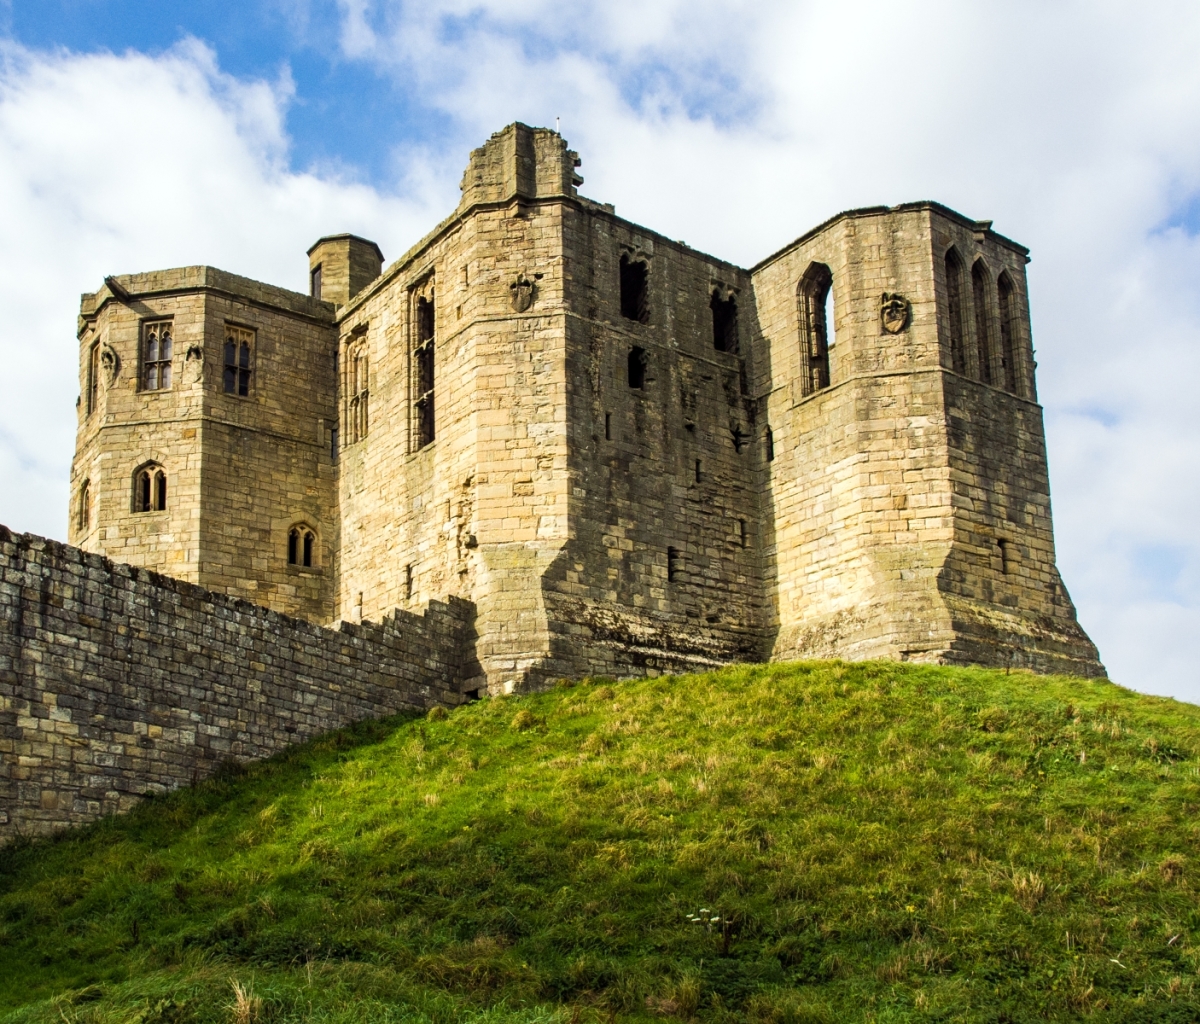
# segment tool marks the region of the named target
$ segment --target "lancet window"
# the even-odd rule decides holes
[[[348,401],[347,414],[347,428],[350,444],[367,438],[370,421],[370,391],[369,356],[365,337],[361,337],[351,343],[348,349],[346,365]]]
[[[85,532],[90,528],[91,508],[90,481],[86,480],[80,485],[78,500],[77,527],[81,533]]]
[[[979,378],[983,383],[991,385],[996,383],[996,376],[994,372],[990,332],[989,299],[989,280],[986,268],[982,260],[977,260],[972,267],[972,295],[974,310],[976,342],[978,356]]]
[[[142,383],[143,390],[149,391],[170,389],[172,380],[172,365],[173,331],[172,324],[169,320],[143,324]]]
[[[86,412],[90,416],[98,406],[98,399],[100,372],[100,346],[98,340],[90,346],[88,356]]]
[[[416,299],[414,345],[412,362],[415,423],[415,448],[419,450],[435,440],[435,316],[434,293],[431,289]]]
[[[964,318],[964,264],[956,249],[952,247],[946,252],[945,261],[949,331],[950,368],[957,373],[967,374],[966,344],[965,340],[967,333]]]
[[[832,324],[834,313],[831,299],[833,278],[829,266],[815,262],[809,267],[800,283],[798,291],[801,332],[801,370],[802,390],[805,396],[830,385],[830,367],[829,350],[832,340]]]
[[[148,463],[135,472],[133,512],[142,513],[167,510],[167,477],[162,467],[154,463]]]
[[[1016,339],[1018,335],[1017,308],[1015,288],[1006,270],[998,277],[997,286],[1000,320],[1000,332],[1003,385],[1006,391],[1016,394],[1020,394]]]
[[[253,357],[254,332],[227,324],[224,348],[224,364],[223,385],[225,393],[245,397],[250,393]]]

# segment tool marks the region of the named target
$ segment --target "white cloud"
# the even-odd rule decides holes
[[[221,74],[212,54],[191,43],[161,57],[8,53],[0,89],[0,181],[12,215],[1,221],[0,340],[13,372],[0,381],[0,522],[61,535],[75,391],[73,321],[77,293],[114,271],[203,262],[302,288],[305,246],[321,232],[350,229],[378,238],[391,257],[449,211],[467,150],[512,119],[550,125],[561,114],[564,133],[583,156],[587,195],[616,203],[621,214],[748,265],[841,208],[932,197],[983,219],[1032,248],[1030,276],[1041,398],[1046,407],[1060,568],[1113,676],[1128,685],[1200,700],[1200,545],[1192,526],[1200,488],[1200,429],[1192,412],[1200,380],[1198,239],[1160,226],[1200,185],[1200,9],[1189,3],[1034,2],[684,3],[680,0],[592,3],[341,0],[343,57],[372,62],[447,123],[442,152],[396,148],[412,199],[404,202],[329,176],[289,171],[284,125],[290,82],[242,82]]]
[[[73,407],[77,393],[75,323],[80,292],[98,289],[105,275],[204,262],[302,291],[306,288],[308,246],[321,234],[350,230],[376,237],[387,253],[395,255],[444,211],[384,197],[370,188],[288,171],[284,118],[293,87],[286,75],[278,82],[243,82],[219,72],[214,53],[189,39],[161,57],[33,53],[9,44],[0,53],[0,194],[5,195],[5,216],[0,219],[0,337],[6,372],[0,376],[0,523],[60,538],[65,533],[67,472],[74,441]]]

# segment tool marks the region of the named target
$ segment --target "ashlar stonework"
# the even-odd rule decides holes
[[[932,201],[840,213],[752,268],[740,268],[625,220],[577,192],[579,159],[557,132],[513,123],[471,154],[457,210],[387,268],[375,244],[346,233],[321,239],[309,250],[311,294],[305,296],[203,266],[116,276],[82,299],[79,321],[81,402],[72,483],[71,544],[318,624],[374,621],[454,599],[473,609],[475,674],[458,682],[461,691],[499,693],[565,676],[692,670],[738,661],[815,657],[882,658],[1103,674],[1055,566],[1044,430],[1036,393],[1024,247]]]

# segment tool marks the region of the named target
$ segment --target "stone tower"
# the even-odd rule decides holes
[[[463,685],[497,692],[566,675],[689,670],[734,661],[817,656],[883,657],[1102,673],[1055,569],[1041,409],[1036,405],[1023,247],[932,202],[845,212],[748,271],[670,240],[578,195],[578,159],[556,132],[512,124],[471,154],[458,209],[386,270],[374,244],[349,234],[324,237],[309,252],[313,296],[298,295],[205,268],[115,278],[82,302],[80,435],[74,474],[73,538],[84,546],[320,621],[373,619],[453,595],[473,606],[477,675]],[[166,509],[141,511],[149,466],[151,507],[160,466],[168,478]],[[154,331],[169,320],[174,335],[168,360]]]

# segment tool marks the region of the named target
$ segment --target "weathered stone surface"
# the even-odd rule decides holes
[[[266,757],[290,744],[358,720],[462,702],[457,678],[478,671],[470,665],[470,610],[460,602],[431,602],[421,616],[398,611],[379,624],[348,625],[332,630],[184,582],[29,535],[14,535],[0,526],[0,842],[17,835],[36,835],[126,809],[146,794],[161,793],[207,776],[222,762]]]
[[[320,623],[370,620],[455,597],[474,609],[479,673],[462,687],[500,692],[586,671],[625,674],[705,667],[730,661],[813,656],[883,657],[1102,673],[1055,568],[1044,433],[1035,388],[1023,247],[934,202],[847,211],[747,270],[640,227],[576,193],[578,158],[555,132],[512,124],[471,154],[456,211],[382,273],[374,244],[348,235],[328,236],[309,252],[335,305],[202,267],[119,277],[83,302],[80,321],[81,401],[71,540],[84,548]],[[167,317],[175,327],[173,387],[141,387],[147,325]],[[225,392],[223,341],[234,330],[253,332],[252,378],[246,394]],[[171,499],[164,511],[134,512],[136,470],[151,460],[168,474]],[[288,534],[299,525],[315,533],[313,565],[288,565]],[[96,358],[122,369],[92,389]],[[825,288],[832,289],[832,323],[821,327]],[[79,504],[85,480],[92,507],[85,523]],[[622,301],[622,280],[646,284]]]

